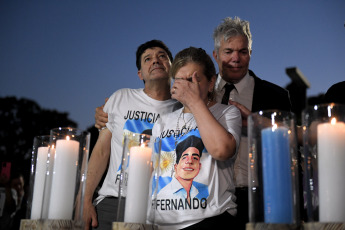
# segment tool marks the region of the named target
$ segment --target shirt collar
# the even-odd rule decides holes
[[[250,81],[251,77],[249,74],[249,72],[247,72],[247,73],[243,79],[239,82],[235,84],[236,90],[237,90],[240,95],[246,87],[250,85]]]
[[[242,91],[246,86],[250,80],[250,76],[248,71],[245,76],[241,79],[241,81],[235,84],[236,89],[240,94]],[[221,91],[227,82],[225,80],[224,81],[220,75],[219,73],[216,82],[216,89],[217,91]]]

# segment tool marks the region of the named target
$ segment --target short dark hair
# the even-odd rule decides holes
[[[190,147],[194,147],[197,149],[198,149],[200,157],[201,159],[203,148],[204,150],[204,145],[201,139],[201,138],[198,137],[194,135],[190,135],[192,136],[189,136],[185,139],[177,144],[176,149],[176,164],[178,164],[182,155],[183,152]]]
[[[137,49],[136,54],[136,65],[138,70],[142,69],[141,68],[141,57],[142,55],[145,51],[146,50],[150,48],[157,47],[162,48],[167,54],[171,62],[173,61],[173,57],[172,54],[169,49],[162,41],[158,40],[153,40],[149,41],[140,45]]]

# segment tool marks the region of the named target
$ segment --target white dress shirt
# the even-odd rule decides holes
[[[248,148],[247,127],[242,127],[241,138],[238,154],[234,167],[235,177],[235,181],[236,187],[248,187]],[[251,111],[253,98],[254,88],[254,78],[247,73],[244,78],[238,83],[234,84],[235,88],[231,91],[230,96],[230,100],[237,102],[243,105]],[[216,98],[217,102],[221,102],[223,95],[225,91],[224,86],[227,82],[223,80],[219,74],[218,75],[215,88],[216,94]]]

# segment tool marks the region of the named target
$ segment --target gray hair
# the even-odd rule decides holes
[[[249,22],[244,20],[241,20],[238,16],[233,19],[230,17],[226,17],[228,18],[223,19],[223,22],[215,28],[213,35],[214,43],[214,48],[217,53],[218,53],[220,47],[220,43],[222,38],[226,41],[230,38],[232,37],[239,36],[244,36],[247,38],[248,42],[248,48],[250,52],[252,48],[252,37],[249,26]]]

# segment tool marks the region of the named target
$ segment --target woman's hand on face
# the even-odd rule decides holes
[[[171,94],[173,99],[180,101],[183,105],[188,107],[190,104],[194,103],[198,100],[201,99],[200,94],[200,90],[199,83],[197,79],[197,72],[195,71],[192,75],[191,77],[181,78],[175,78],[174,84],[173,85],[171,89]]]

